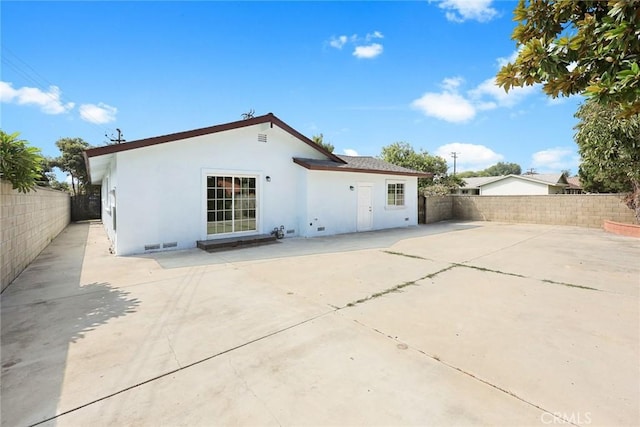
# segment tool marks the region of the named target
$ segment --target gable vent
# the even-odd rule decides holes
[[[262,142],[266,143],[267,141],[267,135],[265,134],[258,134],[258,142]]]

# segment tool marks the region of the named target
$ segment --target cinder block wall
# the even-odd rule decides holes
[[[453,196],[431,196],[426,198],[426,219],[425,223],[431,223],[453,218]]]
[[[452,196],[452,218],[464,220],[478,220],[576,226],[598,228],[602,227],[605,220],[636,224],[634,212],[622,202],[622,195],[612,194],[600,194],[570,195],[558,194],[556,195],[509,196]]]
[[[34,191],[24,194],[12,189],[11,184],[5,181],[0,181],[0,273],[1,287],[3,291],[70,222],[70,195],[64,192],[39,187]]]

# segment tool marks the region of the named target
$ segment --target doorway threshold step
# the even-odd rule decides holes
[[[212,252],[231,249],[253,246],[270,243],[276,241],[276,236],[269,234],[263,234],[259,235],[255,235],[238,237],[232,237],[197,241],[197,247],[208,252]]]

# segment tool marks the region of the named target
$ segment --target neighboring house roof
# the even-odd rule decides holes
[[[573,177],[567,177],[566,179],[569,185],[569,188],[572,189],[577,189],[581,190],[583,188],[581,183],[579,177],[575,176]]]
[[[564,174],[560,173],[556,174],[545,174],[523,175],[509,175],[490,177],[481,177],[463,178],[465,185],[461,188],[466,189],[475,188],[479,188],[488,184],[500,181],[511,177],[516,179],[556,186],[568,186],[568,183]]]
[[[340,163],[330,160],[324,160],[301,158],[293,158],[293,161],[297,164],[311,170],[347,171],[350,172],[366,172],[382,174],[403,175],[421,177],[430,177],[432,174],[421,172],[395,165],[371,156],[351,156],[337,155],[345,163]]]

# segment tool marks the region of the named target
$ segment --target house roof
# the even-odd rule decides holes
[[[348,172],[362,172],[423,177],[430,177],[432,174],[421,172],[395,165],[371,156],[350,156],[336,155],[341,159],[343,163],[339,163],[331,160],[324,160],[301,158],[293,158],[293,161],[297,164],[311,170],[343,171]]]
[[[567,177],[566,179],[569,185],[569,188],[574,189],[581,189],[583,188],[580,180],[578,176],[573,176],[575,177]]]
[[[121,144],[110,145],[89,149],[85,151],[85,158],[90,158],[130,150],[156,145],[219,132],[231,130],[264,123],[270,123],[272,127],[275,125],[317,150],[324,154],[335,162],[342,163],[341,159],[314,142],[291,127],[278,118],[272,112],[265,115],[243,120],[186,131],[159,136],[137,140]]]
[[[508,175],[489,177],[477,177],[463,178],[466,186],[460,187],[465,189],[474,188],[479,188],[488,184],[500,181],[509,178],[534,182],[555,186],[567,186],[568,183],[565,177],[561,172],[557,174],[545,174],[523,175],[516,175],[512,174]]]
[[[108,165],[109,159],[115,153],[147,147],[230,130],[266,123],[270,123],[271,127],[275,125],[326,156],[323,160],[312,159],[294,158],[294,162],[308,169],[317,170],[331,170],[388,174],[427,177],[432,175],[394,165],[372,157],[362,156],[343,156],[335,155],[291,127],[277,117],[272,112],[265,115],[243,120],[213,126],[137,140],[121,144],[104,146],[85,150],[84,155],[88,173],[92,180],[100,178],[101,171]],[[92,174],[91,167],[92,165],[99,169]]]

